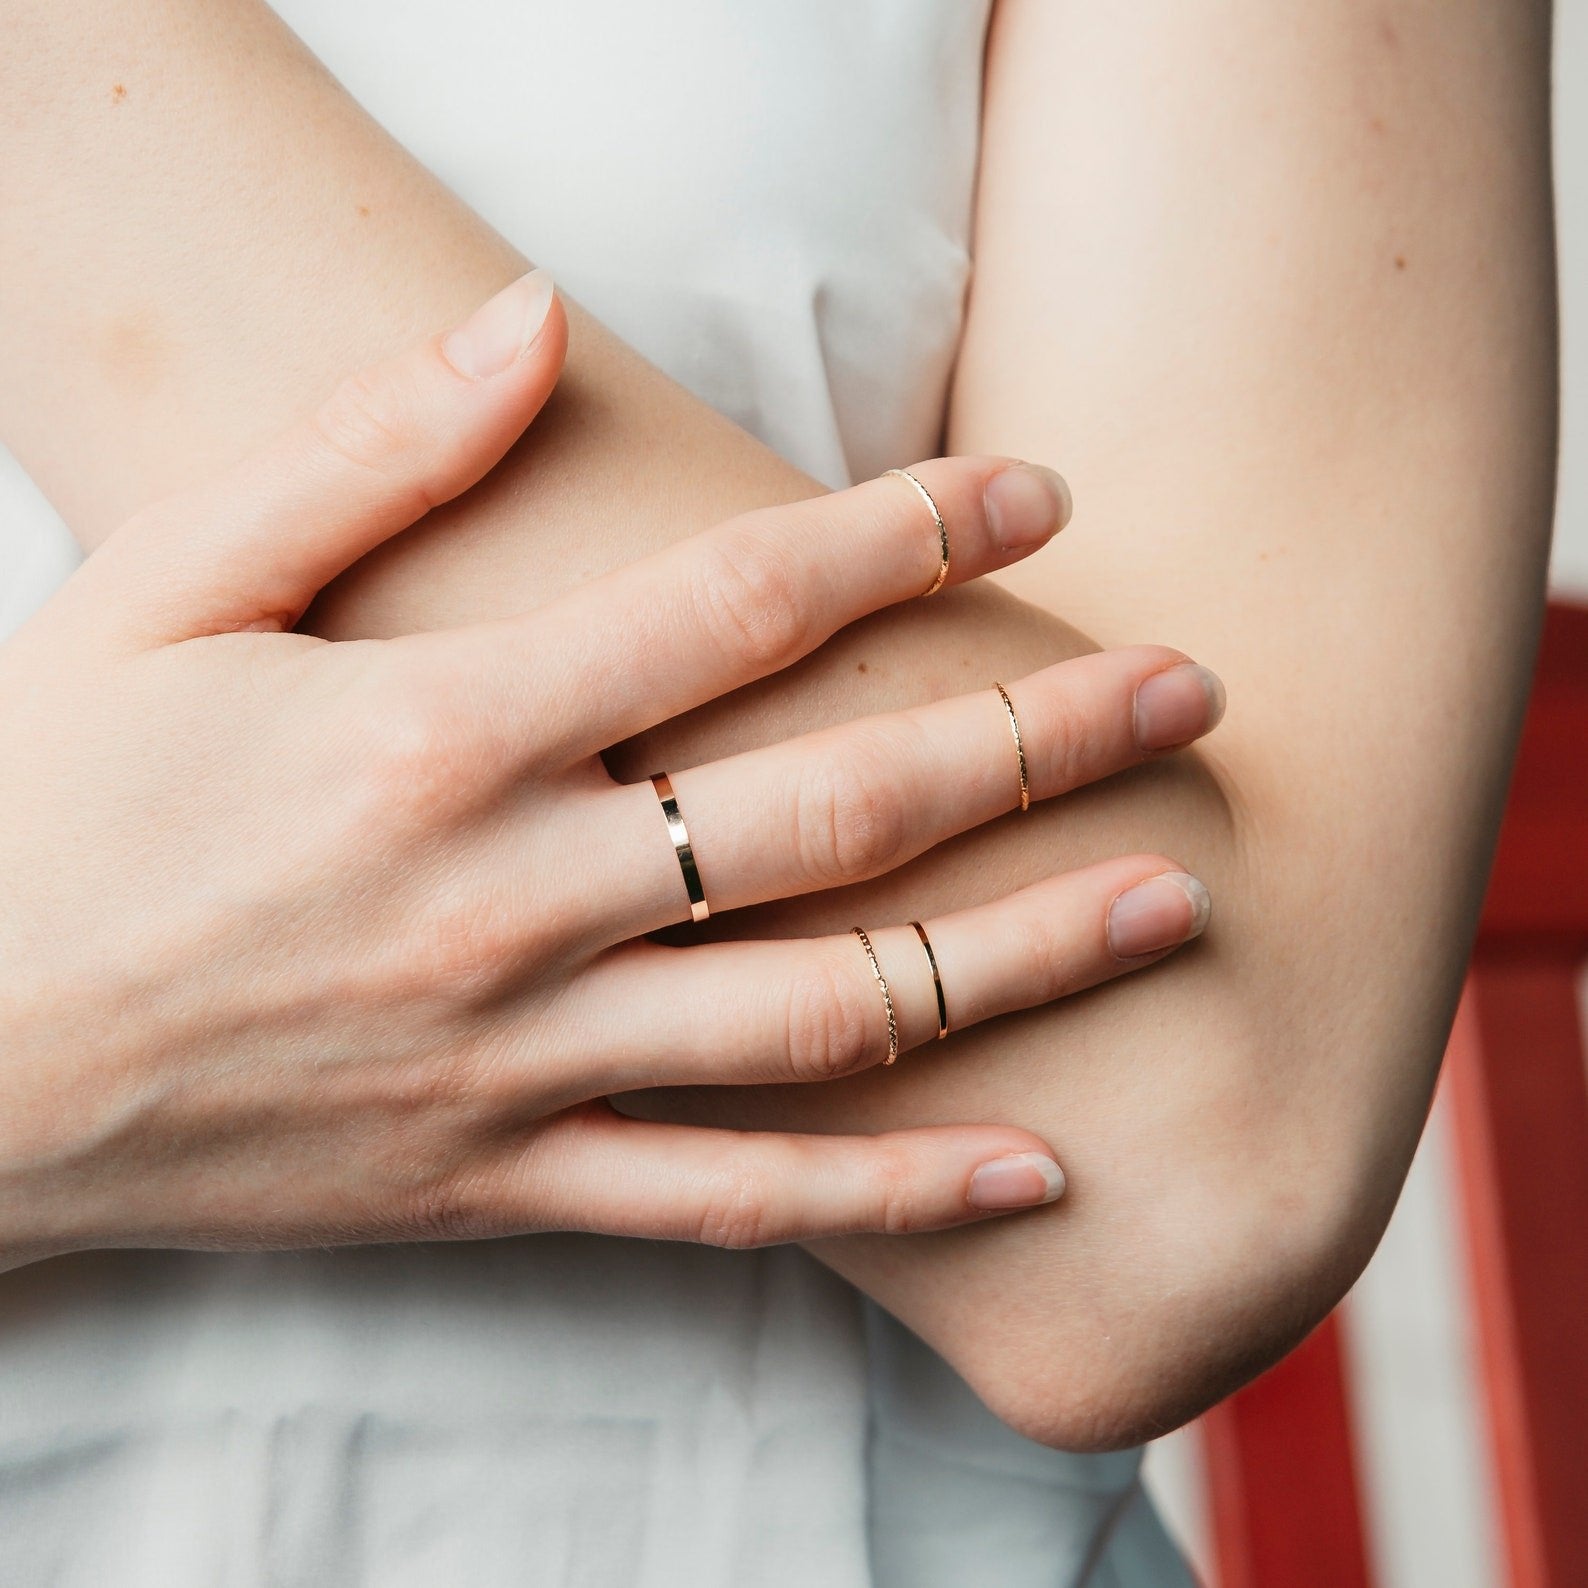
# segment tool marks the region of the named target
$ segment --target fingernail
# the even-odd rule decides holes
[[[1059,1165],[1050,1157],[1038,1152],[1027,1152],[993,1159],[980,1165],[971,1177],[967,1195],[970,1205],[985,1210],[1002,1210],[1040,1205],[1058,1200],[1065,1188],[1065,1177]]]
[[[1004,551],[1027,550],[1045,542],[1068,522],[1073,508],[1069,489],[1064,479],[1050,468],[1021,462],[1005,468],[990,478],[984,489],[985,510],[995,542]]]
[[[1214,727],[1224,714],[1226,696],[1222,682],[1212,671],[1196,663],[1182,663],[1153,675],[1138,686],[1134,707],[1134,729],[1137,745],[1146,752],[1186,745]]]
[[[471,379],[483,379],[502,373],[518,360],[537,338],[546,320],[555,295],[554,283],[546,272],[533,269],[477,309],[467,320],[447,334],[440,345],[444,355],[459,373]]]
[[[1175,947],[1201,934],[1211,913],[1211,898],[1207,887],[1198,879],[1184,872],[1165,873],[1132,887],[1114,900],[1107,919],[1107,936],[1110,949],[1118,958],[1127,959]]]

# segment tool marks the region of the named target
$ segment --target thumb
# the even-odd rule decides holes
[[[290,628],[326,584],[376,546],[477,482],[497,463],[546,401],[555,385],[566,353],[567,321],[549,276],[537,269],[508,286],[450,332],[345,380],[318,410],[216,480],[144,509],[115,532],[82,570],[111,582],[119,614],[145,644],[247,628]]]

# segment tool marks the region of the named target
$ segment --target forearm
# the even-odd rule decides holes
[[[522,256],[417,164],[347,97],[263,4],[47,6],[16,2],[7,7],[10,41],[3,67],[9,119],[1,174],[8,224],[0,241],[0,333],[10,377],[0,388],[0,432],[86,544],[93,545],[136,506],[213,472],[289,421],[344,374],[456,318],[524,267]],[[362,578],[360,627],[434,626],[493,606],[522,607],[525,591],[497,587],[496,566],[516,560],[530,513],[547,574],[572,580],[591,571],[582,558],[626,560],[647,528],[659,543],[767,496],[771,477],[786,498],[816,487],[736,427],[719,418],[574,309],[574,350],[555,404],[529,437],[535,477],[517,512],[528,471],[520,456],[509,503],[485,489],[468,498],[470,520],[495,526],[437,589],[422,530],[387,571]],[[668,441],[682,420],[711,456],[706,468]]]
[[[1007,580],[1032,600],[1063,599],[1067,615],[1105,643],[1146,630],[1197,655],[1228,681],[1232,711],[1207,753],[1234,802],[1243,869],[1219,891],[1218,949],[1240,973],[1217,995],[1184,1002],[1169,1040],[1197,1055],[1184,1126],[1252,1177],[1232,1204],[1248,1219],[1268,1194],[1274,1229],[1309,1228],[1315,1256],[1296,1267],[1287,1241],[1246,1241],[1247,1262],[1225,1267],[1228,1294],[1160,1355],[1205,1349],[1206,1332],[1291,1273],[1294,1318],[1312,1314],[1367,1253],[1397,1192],[1431,1092],[1482,894],[1541,612],[1555,464],[1555,312],[1549,157],[1549,5],[1540,3],[1355,4],[1172,0],[1124,9],[1044,0],[999,0],[988,55],[975,279],[951,408],[950,447],[1042,450],[1062,444],[1078,517],[1050,555]],[[1245,1005],[1245,1031],[1205,1021]]]
[[[345,371],[447,321],[519,268],[519,257],[383,136],[255,9],[93,7],[92,47],[80,43],[63,7],[29,15],[9,57],[9,100],[35,105],[6,159],[18,217],[4,275],[16,297],[6,318],[5,436],[88,542],[146,500],[224,463],[307,406]],[[1046,1134],[1072,1173],[1072,1194],[1058,1208],[961,1237],[842,1243],[822,1253],[927,1337],[1014,1421],[1077,1442],[1134,1432],[1150,1407],[1183,1403],[1280,1338],[1306,1309],[1264,1292],[1240,1300],[1218,1345],[1186,1360],[1174,1385],[1156,1384],[1159,1341],[1206,1328],[1206,1305],[1254,1229],[1268,1240],[1295,1163],[1240,1164],[1230,1151],[1235,1121],[1260,1118],[1267,1101],[1246,1068],[1258,1025],[1219,939],[1241,942],[1288,908],[1244,872],[1239,832],[1225,792],[1198,758],[1188,755],[969,838],[864,891],[769,912],[769,927],[903,917],[971,902],[1087,859],[1134,849],[1166,849],[1207,879],[1219,903],[1216,941],[1150,975],[916,1056],[896,1071],[823,1087],[667,1099],[672,1108],[832,1131],[936,1120],[1010,1120]],[[812,483],[579,317],[565,385],[524,443],[484,486],[357,570],[313,616],[326,634],[389,634],[529,607],[566,585],[746,506],[809,494]],[[985,591],[910,608],[858,628],[776,683],[678,724],[615,759],[631,775],[870,709],[985,685],[1087,647],[1085,639],[1035,609]],[[1296,1251],[1267,1287],[1279,1293],[1329,1245],[1315,1208],[1299,1196],[1282,1224]]]

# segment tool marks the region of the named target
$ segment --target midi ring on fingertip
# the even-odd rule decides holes
[[[936,999],[938,1029],[937,1033],[938,1041],[946,1038],[949,1033],[945,994],[937,960],[928,936],[921,922],[912,920],[909,924],[915,931],[925,952],[933,980]]]
[[[892,1066],[899,1056],[899,1034],[895,1008],[888,983],[866,929],[856,925],[850,931],[858,938],[868,960],[872,974],[881,992],[886,1012],[888,1029],[888,1055],[882,1062],[886,1066]]]
[[[1023,812],[1028,812],[1030,801],[1027,761],[1021,731],[1014,707],[1008,693],[1002,684],[995,681],[993,685],[999,696],[1007,713],[1017,755],[1019,782],[1019,809]]]
[[[707,920],[710,914],[690,840],[670,779],[665,772],[657,772],[650,780],[660,802],[688,896],[691,920],[698,923]]]
[[[950,543],[944,519],[932,495],[917,477],[909,471],[901,468],[886,470],[887,475],[900,477],[909,483],[925,502],[932,515],[939,539],[940,565],[935,579],[928,589],[923,593],[923,597],[929,597],[937,593],[947,581],[950,567]]]

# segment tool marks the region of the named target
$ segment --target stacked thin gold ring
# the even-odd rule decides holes
[[[934,984],[938,1025],[937,1038],[942,1041],[949,1033],[945,995],[937,960],[926,931],[920,921],[910,921],[910,925],[916,933],[925,952]]]
[[[883,1062],[887,1067],[896,1063],[899,1053],[899,1035],[895,1008],[890,989],[871,941],[865,929],[857,925],[851,928],[865,952],[874,978],[880,989],[885,1006],[888,1030],[888,1053]]]
[[[889,1067],[896,1062],[900,1051],[899,1025],[891,988],[869,935],[863,927],[857,926],[850,928],[864,950],[873,977],[882,995],[888,1026],[888,1053],[882,1064]],[[919,920],[908,923],[916,934],[925,953],[934,986],[939,1041],[949,1034],[945,993],[936,956],[925,928]]]
[[[910,471],[900,468],[886,470],[887,475],[896,476],[908,482],[921,497],[931,513],[939,539],[940,564],[935,580],[923,594],[928,597],[937,593],[947,581],[950,567],[950,543],[944,519],[929,491]]]
[[[1029,811],[1030,795],[1027,762],[1020,726],[1010,696],[1001,683],[995,681],[993,685],[999,696],[1007,713],[1017,755],[1019,782],[1019,809],[1023,812]]]

